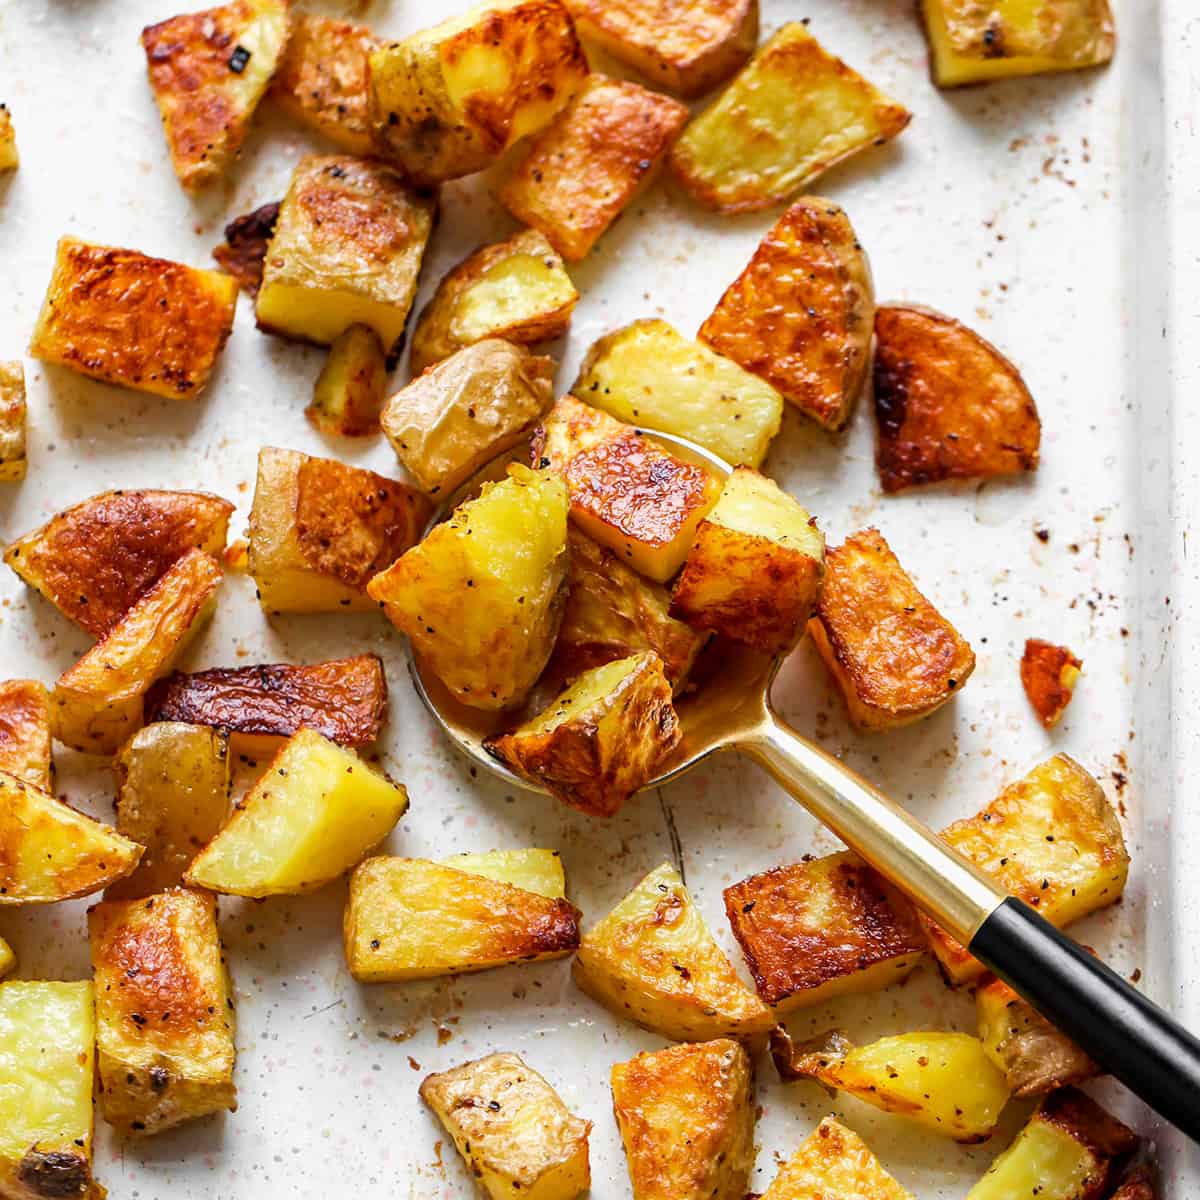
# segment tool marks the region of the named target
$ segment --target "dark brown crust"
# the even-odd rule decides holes
[[[87,1198],[91,1195],[93,1183],[90,1164],[86,1156],[81,1152],[60,1150],[54,1151],[42,1151],[35,1145],[24,1154],[17,1168],[17,1178],[28,1196],[54,1200],[65,1197]]]
[[[274,232],[281,203],[277,201],[263,205],[251,212],[236,218],[225,227],[225,241],[214,249],[213,256],[222,270],[234,277],[242,290],[252,297],[257,295],[262,281],[264,260],[269,242]]]
[[[1132,1153],[1141,1141],[1134,1132],[1106,1111],[1086,1094],[1074,1088],[1062,1088],[1043,1100],[1038,1114],[1040,1119],[1067,1132],[1070,1136],[1093,1152],[1098,1158],[1112,1158]]]
[[[1039,639],[1027,639],[1020,665],[1020,677],[1026,695],[1044,727],[1051,728],[1056,725],[1072,698],[1074,688],[1065,681],[1063,673],[1077,672],[1083,664],[1069,649]]]
[[[1160,1195],[1157,1172],[1150,1162],[1138,1162],[1131,1165],[1119,1181],[1117,1188],[1112,1194],[1110,1200],[1159,1200]]]

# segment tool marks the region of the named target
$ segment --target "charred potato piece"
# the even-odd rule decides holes
[[[0,362],[0,481],[14,481],[24,479],[27,470],[26,447],[27,414],[24,370],[21,361]]]
[[[232,276],[242,290],[252,297],[256,297],[261,286],[267,247],[274,232],[280,207],[279,202],[271,202],[237,218],[224,227],[225,241],[213,249],[213,256],[222,271]]]
[[[700,205],[723,212],[754,212],[780,203],[827,170],[872,145],[878,145],[902,132],[912,115],[835,56],[824,50],[802,22],[785,23],[760,49],[715,103],[693,119],[671,151],[668,161],[680,184]]]
[[[19,157],[11,114],[7,107],[4,103],[0,103],[0,173],[17,169],[19,165]]]
[[[388,377],[385,350],[377,334],[368,326],[355,324],[349,327],[335,339],[315,386],[313,400],[306,410],[306,415],[315,428],[324,433],[345,436],[363,436],[378,430],[380,413],[384,402]]]
[[[53,793],[54,772],[52,752],[51,712],[48,692],[43,684],[36,680],[19,679],[0,682],[0,772],[13,776],[44,792]]]
[[[830,1117],[826,1117],[801,1146],[794,1156],[783,1165],[761,1200],[913,1200],[911,1194],[886,1172],[868,1146],[852,1131]]]
[[[571,1115],[548,1082],[513,1053],[495,1054],[425,1078],[420,1087],[420,1095],[452,1138],[481,1188],[494,1200],[573,1200],[590,1189],[588,1141],[592,1123]]]
[[[69,236],[59,240],[54,269],[30,344],[29,354],[42,361],[60,365],[102,382],[169,398],[193,398],[202,392],[233,326],[238,287],[234,278],[220,272],[199,269],[125,249],[90,244]]]
[[[588,65],[567,11],[558,0],[492,0],[397,43],[391,43],[371,54],[369,61],[372,118],[377,144],[417,183],[428,186],[478,171],[489,165],[518,140],[544,128],[575,94],[587,76]]]
[[[1027,639],[1020,665],[1020,677],[1026,695],[1044,727],[1048,729],[1056,726],[1072,698],[1083,664],[1068,648],[1039,639]]]
[[[106,901],[89,909],[88,920],[96,996],[97,1054],[99,1105],[103,1118],[122,1134],[154,1134],[184,1122],[237,1106],[233,1073],[235,1058],[233,996],[217,929],[215,897],[178,887],[146,898]]]

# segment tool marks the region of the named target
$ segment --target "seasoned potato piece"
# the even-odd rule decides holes
[[[252,297],[256,297],[261,286],[266,252],[277,222],[280,206],[280,202],[271,202],[237,218],[224,227],[225,241],[213,249],[213,256],[222,270],[234,278],[242,290]]]
[[[549,407],[553,396],[554,360],[532,355],[524,348],[498,338],[485,338],[453,353],[407,384],[387,401],[380,424],[400,461],[429,495],[448,495],[490,460],[518,443],[529,426]]]
[[[995,800],[975,816],[956,822],[941,832],[941,838],[997,880],[1007,891],[1035,907],[1046,920],[1061,928],[1121,898],[1130,863],[1118,818],[1098,782],[1080,765],[1064,754],[1057,754],[1002,791]],[[982,974],[984,967],[937,925],[922,914],[921,918],[944,973],[955,985],[967,982]]]
[[[296,167],[267,251],[256,311],[259,328],[281,335],[328,346],[352,324],[365,324],[375,331],[389,354],[397,353],[415,293],[418,273],[437,210],[436,197],[412,190],[398,173],[380,162],[346,156],[307,156]]]
[[[875,315],[874,395],[878,438],[876,460],[884,493],[895,493],[909,487],[955,479],[983,478],[1034,470],[1038,466],[1041,429],[1037,408],[1016,367],[978,334],[949,317],[917,306],[882,306]]]
[[[0,362],[0,481],[22,480],[26,474],[26,434],[27,414],[24,370],[21,361]]]
[[[288,0],[235,0],[221,7],[174,17],[144,29],[140,37],[147,59],[149,80],[158,106],[176,175],[186,189],[195,190],[224,173],[244,142],[252,116],[274,74],[288,35]]]
[[[147,898],[107,901],[90,908],[88,918],[95,986],[100,1110],[105,1119],[123,1134],[153,1134],[185,1121],[237,1106],[233,1074],[235,1055],[233,998],[217,928],[215,896],[177,887]]]
[[[927,943],[910,902],[854,854],[844,852],[766,871],[724,889],[725,910],[754,980],[760,997],[778,1013],[823,1003],[839,995],[872,993],[906,977],[926,953]]]
[[[369,579],[392,564],[417,541],[432,512],[432,504],[415,489],[375,473],[334,460],[310,456],[295,451],[266,447],[259,452],[256,486],[249,524],[248,568],[256,583],[260,603],[266,612],[368,611],[375,608],[365,591]]]
[[[704,447],[732,465],[759,466],[780,426],[784,404],[773,387],[748,373],[731,360],[685,338],[664,320],[639,320],[599,339],[588,351],[571,392],[627,423],[683,437]]]
[[[222,893],[253,897],[311,891],[349,871],[388,834],[409,806],[406,790],[360,760],[356,754],[308,729],[302,729],[285,743],[254,787],[236,804],[231,819],[195,858],[183,877],[186,884]]]
[[[869,262],[844,211],[830,200],[810,195],[793,203],[763,238],[745,269],[727,289],[698,332],[698,339],[770,384],[804,415],[835,431],[845,425],[866,379],[873,328],[874,296]]]
[[[377,143],[416,182],[429,186],[483,169],[517,141],[544,128],[569,101],[587,77],[588,65],[567,11],[558,0],[491,0],[400,42],[389,44],[369,56],[371,109]]]
[[[698,628],[710,630],[771,655],[786,653],[802,636],[813,611],[824,568],[824,537],[806,510],[768,478],[749,468],[738,466],[726,481],[717,504],[700,524],[673,595],[671,613]]]
[[[489,738],[484,745],[494,756],[541,785],[563,802],[591,815],[611,816],[655,774],[658,764],[679,743],[681,732],[662,662],[652,650],[587,670],[542,711],[511,732]]]
[[[697,528],[717,500],[722,484],[702,467],[667,452],[632,427],[568,395],[560,398],[533,437],[533,460],[564,477],[570,490],[571,518],[584,533],[614,551],[627,565],[656,581],[665,582],[676,573],[685,558]]]
[[[653,174],[689,116],[686,106],[635,84],[594,73],[554,123],[538,136],[499,194],[501,201],[517,220],[541,232],[567,261],[581,261]]]
[[[0,978],[9,973],[15,967],[16,961],[16,956],[6,941],[0,937]]]
[[[49,695],[45,686],[37,680],[19,679],[0,682],[0,772],[13,776],[42,791],[53,793],[54,776]]]
[[[1071,700],[1083,663],[1068,649],[1040,639],[1027,639],[1020,665],[1020,676],[1025,693],[1044,727],[1050,729],[1057,724]]]
[[[482,246],[447,273],[418,317],[414,332],[409,365],[416,376],[462,347],[489,338],[501,338],[519,344],[530,344],[559,337],[566,331],[579,296],[558,254],[542,234],[525,228],[503,242]]]
[[[388,376],[385,352],[377,334],[369,326],[357,324],[349,327],[335,339],[315,386],[313,402],[306,408],[306,415],[315,428],[325,433],[346,436],[362,436],[378,430],[380,412],[384,402]]]
[[[782,202],[825,171],[870,146],[880,144],[902,132],[912,116],[834,55],[824,50],[803,23],[791,22],[781,27],[760,49],[715,103],[694,118],[670,152],[668,162],[682,186],[703,206],[723,212],[753,212]]]
[[[720,1039],[704,1043],[676,1045],[654,1053],[640,1053],[628,1062],[615,1064],[611,1072],[614,1112],[625,1150],[634,1200],[743,1200],[754,1158],[753,1134],[756,1116],[753,1087],[753,1064],[745,1049],[735,1041]]]
[[[28,350],[33,357],[68,368],[100,381],[169,398],[197,397],[205,386],[233,325],[238,287],[236,281],[228,275],[142,254],[138,251],[90,244],[68,236],[59,239],[55,266]]]
[[[528,852],[539,857],[524,865],[496,854],[454,857],[441,864],[417,859],[377,857],[364,861],[352,874],[344,922],[344,948],[349,971],[359,982],[385,982],[473,972],[518,962],[562,958],[578,948],[580,912],[565,899],[555,879],[555,894],[549,894],[542,850]]]
[[[808,623],[813,642],[842,692],[851,719],[859,730],[880,730],[902,726],[929,716],[958,692],[974,670],[975,656],[970,646],[915,586],[880,533],[872,527],[849,536],[842,546],[826,552],[824,578],[814,618]]]
[[[460,702],[473,707],[498,710],[520,701],[528,693],[550,657],[561,618],[567,562],[567,489],[557,476],[513,464],[505,480],[484,486],[479,498],[462,504],[417,546],[368,583],[368,595],[381,603],[389,620],[409,636],[416,651]]]
[[[11,114],[6,105],[0,101],[0,173],[17,169],[19,165],[19,157]]]
[[[830,1117],[826,1117],[779,1172],[761,1200],[913,1200],[909,1192],[885,1171],[867,1145],[852,1131]]]
[[[592,1123],[571,1115],[549,1083],[514,1054],[500,1053],[425,1078],[420,1087],[420,1097],[431,1108],[453,1140],[482,1189],[495,1200],[572,1200],[590,1189],[588,1141]]]

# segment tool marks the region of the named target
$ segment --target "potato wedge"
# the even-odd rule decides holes
[[[458,350],[486,338],[500,338],[519,344],[531,344],[556,338],[566,331],[579,296],[564,267],[562,259],[542,233],[525,228],[503,242],[480,247],[446,274],[418,317],[413,336],[410,365],[414,377]]]
[[[698,1044],[682,1044],[652,1053],[640,1053],[628,1062],[615,1064],[611,1072],[614,1112],[625,1150],[634,1200],[743,1200],[753,1163],[755,1111],[752,1061],[744,1048],[734,1040],[720,1039]]]
[[[26,441],[27,412],[24,368],[20,361],[0,362],[0,481],[14,481],[24,479],[27,470]]]
[[[452,1139],[484,1193],[495,1200],[574,1200],[590,1188],[588,1141],[592,1123],[571,1115],[549,1083],[514,1054],[502,1052],[426,1077],[420,1087],[420,1098],[430,1107]]]
[[[732,465],[760,466],[782,421],[783,402],[774,388],[722,355],[683,337],[664,320],[638,320],[599,339],[588,351],[572,390],[574,395],[630,424],[683,437],[708,449]]]
[[[501,201],[517,220],[541,232],[567,261],[581,261],[653,175],[690,115],[683,104],[630,82],[592,73],[571,102],[535,140],[498,195]]]
[[[231,819],[194,859],[183,877],[186,884],[226,894],[258,897],[312,891],[350,870],[390,832],[409,805],[406,789],[359,759],[357,755],[307,728],[289,738],[251,790],[235,805]]]
[[[567,562],[567,489],[556,475],[513,464],[505,480],[484,486],[479,498],[461,504],[417,546],[368,583],[368,595],[382,604],[389,621],[409,636],[415,650],[459,701],[474,708],[501,709],[524,699],[551,655],[562,613]]]
[[[217,927],[214,896],[177,887],[146,898],[104,901],[89,910],[88,921],[96,995],[97,1055],[99,1106],[104,1119],[122,1134],[152,1134],[221,1110],[236,1111],[234,1020],[233,998]]]
[[[906,977],[927,952],[927,942],[910,902],[854,854],[844,852],[770,870],[738,882],[724,890],[725,909],[761,999],[781,1014],[797,1008],[822,1004],[839,995],[872,993]]]
[[[580,88],[589,69],[568,13],[558,0],[489,0],[403,41],[390,43],[369,56],[371,111],[377,145],[415,181],[427,187],[483,169],[520,139],[544,128]]]
[[[1020,676],[1024,691],[1043,726],[1048,729],[1057,725],[1072,698],[1083,664],[1068,648],[1039,639],[1027,639],[1020,664]]]
[[[261,286],[267,249],[277,223],[280,206],[280,202],[271,202],[232,220],[224,229],[225,241],[213,249],[213,256],[222,271],[232,276],[242,291],[255,298]]]
[[[700,205],[723,212],[754,212],[782,202],[830,168],[873,145],[879,145],[902,132],[912,115],[835,56],[824,50],[802,22],[790,22],[781,27],[760,49],[715,103],[693,119],[671,150],[668,161],[679,183]]]
[[[36,680],[18,679],[0,682],[0,772],[13,776],[44,792],[53,793],[54,774],[49,694],[43,684]]]
[[[870,265],[846,213],[832,201],[810,195],[794,202],[765,235],[745,269],[727,289],[697,334],[698,339],[772,386],[799,411],[827,429],[840,430],[847,422],[867,377],[874,318],[874,295]]]
[[[794,1156],[783,1165],[761,1200],[913,1200],[911,1194],[886,1172],[869,1148],[856,1134],[831,1117],[826,1117],[801,1146]]]
[[[313,400],[306,409],[306,415],[312,425],[323,433],[344,436],[363,436],[377,431],[388,380],[385,350],[375,331],[366,325],[356,324],[349,327],[336,338],[315,385]]]
[[[19,156],[11,114],[6,105],[0,101],[0,173],[16,170],[19,165]]]
[[[206,385],[233,325],[238,287],[236,281],[222,272],[198,269],[131,250],[86,243],[70,236],[58,241],[55,266],[30,343],[29,354],[42,361],[66,367],[99,381],[168,398],[198,397]]]

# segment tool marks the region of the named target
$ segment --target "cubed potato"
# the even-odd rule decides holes
[[[16,964],[16,956],[9,944],[0,937],[0,979],[12,971]]]
[[[826,552],[824,577],[815,615],[808,625],[813,642],[842,693],[852,722],[861,730],[882,730],[906,725],[931,715],[960,690],[976,666],[973,650],[943,615],[921,594],[877,529],[869,528],[848,537],[843,545]]]
[[[488,338],[501,338],[524,346],[558,337],[566,331],[579,296],[558,254],[541,232],[524,228],[505,241],[480,247],[446,274],[419,315],[413,335],[410,365],[414,377],[463,347]]]
[[[306,417],[320,432],[343,436],[363,436],[377,431],[388,380],[388,373],[384,348],[377,334],[369,326],[357,324],[349,327],[336,338],[315,385],[313,400],[306,409]]]
[[[580,912],[564,898],[558,880],[549,875],[544,859],[546,851],[525,851],[532,858],[524,864],[512,852],[452,858],[443,863],[407,858],[377,857],[366,860],[352,874],[344,921],[344,952],[350,972],[359,982],[389,982],[474,972],[519,962],[561,958],[578,948]]]
[[[371,611],[376,607],[365,591],[368,581],[416,544],[432,513],[432,504],[414,488],[369,471],[336,460],[306,455],[297,451],[266,447],[259,452],[255,493],[249,520],[248,568],[255,581],[260,603],[267,613],[298,612]]]
[[[725,212],[756,211],[782,202],[827,170],[870,146],[881,144],[903,131],[912,115],[835,56],[824,50],[802,22],[790,22],[781,27],[760,49],[713,105],[694,118],[671,150],[668,161],[679,182],[693,198],[706,207]]]
[[[256,297],[261,286],[267,249],[277,223],[280,206],[280,202],[271,202],[232,220],[224,229],[225,241],[213,249],[213,256],[221,270],[232,276],[242,290],[252,297]]]
[[[499,198],[517,220],[541,232],[567,261],[580,261],[650,179],[689,117],[685,105],[633,83],[592,73],[574,99],[535,140],[502,189]]]
[[[195,858],[184,875],[185,884],[227,894],[258,897],[315,890],[351,869],[390,832],[409,805],[405,789],[359,759],[357,755],[309,729],[302,729],[286,742],[263,775],[235,806],[231,819]]]
[[[233,325],[238,287],[235,280],[222,272],[199,269],[131,250],[86,243],[70,236],[59,239],[55,265],[29,347],[31,356],[103,382],[169,398],[197,397],[206,385]]]
[[[570,491],[570,518],[587,536],[613,550],[628,566],[661,583],[674,576],[683,562],[699,525],[719,498],[721,482],[700,465],[673,455],[631,426],[568,395],[560,398],[533,436],[533,461],[563,476]]]
[[[58,679],[52,694],[54,737],[72,748],[95,754],[112,754],[142,724],[145,695],[155,681],[167,672],[214,610],[222,573],[216,561],[202,550],[192,549],[179,559],[104,636]]]
[[[17,778],[42,791],[52,793],[54,780],[50,702],[46,687],[39,681],[23,679],[0,682],[0,771]]]
[[[489,461],[515,445],[552,402],[554,360],[532,355],[525,348],[498,338],[485,338],[453,353],[404,386],[387,401],[381,417],[381,427],[401,463],[429,495],[448,496]]]
[[[771,655],[784,654],[799,641],[813,612],[824,569],[825,538],[808,512],[770,479],[747,467],[736,468],[726,481],[717,503],[699,526],[673,594],[671,614],[700,629],[708,630]]]
[[[142,30],[141,40],[147,59],[149,80],[158,106],[175,172],[185,189],[196,190],[225,172],[244,142],[253,113],[271,81],[288,37],[288,0],[235,0],[224,6],[170,18]]]
[[[419,544],[368,584],[368,595],[381,603],[389,620],[408,635],[416,652],[459,701],[474,708],[502,709],[522,700],[540,675],[552,651],[563,609],[567,563],[567,489],[557,475],[513,465],[506,480],[484,486],[479,498],[463,503]]]
[[[783,402],[774,387],[746,371],[734,361],[684,337],[664,320],[638,320],[599,339],[588,351],[572,390],[576,396],[630,424],[679,436],[704,447],[731,465],[760,466],[782,421]]]
[[[154,722],[137,731],[113,761],[117,784],[116,821],[118,832],[146,848],[135,872],[108,886],[107,899],[127,899],[149,896],[179,885],[191,860],[219,832],[230,812],[230,763],[228,741],[223,733],[203,726],[174,722]]]
[[[19,165],[19,156],[11,114],[6,105],[0,101],[0,173],[17,169]]]
[[[940,87],[952,87],[995,79],[1085,68],[1109,63],[1115,51],[1116,33],[1109,0],[992,0],[985,5],[974,0],[921,0],[934,82]]]
[[[0,1195],[13,1200],[49,1200],[56,1197],[77,1197],[81,1200],[102,1200],[107,1193],[92,1177],[93,1095],[95,1026],[92,982],[7,982],[0,986]]]
[[[1048,729],[1057,725],[1072,698],[1083,664],[1068,648],[1039,639],[1027,639],[1020,664],[1020,676],[1024,691],[1043,726]]]
[[[416,289],[418,274],[437,211],[437,197],[413,190],[398,172],[379,162],[347,156],[306,155],[296,167],[267,250],[256,309],[259,328],[288,337],[328,346],[351,325],[362,324],[373,329],[390,355],[398,352]]]
[[[233,1073],[235,1058],[233,997],[217,928],[215,899],[211,894],[176,888],[144,898],[106,901],[89,909],[88,918],[96,998],[98,1097],[101,1115],[122,1134],[153,1134],[192,1119],[237,1107]]]
[[[724,889],[725,910],[762,1000],[779,1013],[824,1003],[840,995],[872,993],[906,977],[927,952],[927,942],[911,905],[904,896],[854,854],[844,852],[769,870]]]
[[[498,1053],[424,1078],[419,1093],[451,1137],[478,1184],[492,1200],[573,1200],[590,1189],[588,1140],[592,1124],[571,1114],[548,1082],[513,1053]]]
[[[488,737],[484,747],[497,758],[545,788],[561,801],[591,815],[611,816],[655,775],[661,762],[679,742],[682,733],[661,659],[651,650],[585,671],[543,710],[509,733]]]
[[[752,1061],[744,1048],[734,1040],[720,1039],[698,1044],[682,1044],[652,1053],[640,1053],[628,1062],[615,1064],[611,1072],[614,1112],[625,1150],[634,1200],[744,1200],[754,1156],[755,1105]]]
[[[913,1200],[911,1194],[886,1172],[868,1146],[852,1131],[831,1117],[826,1117],[801,1146],[794,1156],[783,1165],[761,1200]]]
[[[558,0],[491,0],[399,42],[392,42],[369,56],[371,110],[377,144],[416,182],[429,186],[478,171],[489,165],[518,140],[544,128],[575,94],[588,74],[588,65],[567,11]]]
[[[868,259],[844,210],[825,198],[809,195],[791,205],[762,239],[746,267],[727,289],[698,332],[698,339],[772,386],[800,412],[827,429],[839,430],[847,423],[868,374],[874,315],[873,283]]]
[[[27,470],[26,444],[27,408],[24,370],[21,361],[0,362],[0,481],[12,481],[24,479]]]
[[[915,486],[949,480],[987,478],[1037,469],[1041,430],[1037,407],[1017,368],[986,340],[954,319],[918,306],[883,306],[875,314],[874,394],[877,431],[876,461],[883,492],[894,493]]]
[[[989,874],[1009,892],[1037,909],[1041,916],[1060,928],[1120,899],[1127,877],[1129,860],[1118,817],[1097,781],[1080,765],[1064,754],[1057,754],[1002,791],[995,800],[975,816],[956,822],[941,832],[942,839]],[[985,968],[956,941],[922,913],[921,918],[945,976],[953,983],[962,984],[978,977]]]

